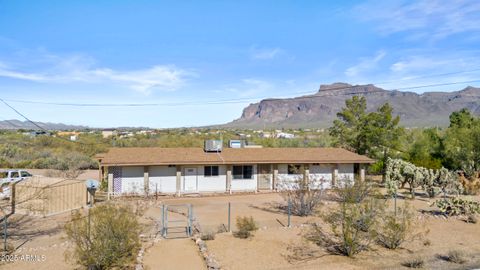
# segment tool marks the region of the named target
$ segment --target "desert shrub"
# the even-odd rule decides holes
[[[422,267],[426,264],[425,263],[423,259],[424,258],[418,257],[416,257],[409,259],[403,262],[402,265],[409,268],[424,268]]]
[[[311,228],[305,236],[306,239],[315,243],[323,247],[328,251],[334,254],[338,254],[352,257],[360,252],[368,249],[370,245],[376,238],[376,228],[378,221],[378,217],[384,206],[383,201],[373,198],[368,198],[359,203],[341,202],[338,208],[331,211],[323,217],[330,228],[331,233],[317,224],[313,224]]]
[[[463,194],[468,195],[476,195],[480,193],[480,178],[470,177],[472,178],[467,178],[462,174],[460,177],[460,183],[462,184],[463,188]]]
[[[468,215],[468,216],[466,220],[467,223],[470,223],[474,224],[478,223],[478,218],[475,216],[477,215],[472,214]]]
[[[228,232],[228,231],[227,227],[223,224],[222,224],[218,226],[217,229],[216,233],[218,234],[219,233],[223,233]]]
[[[290,204],[292,214],[299,216],[308,216],[313,214],[317,208],[322,202],[324,197],[324,189],[323,187],[324,179],[317,179],[312,177],[307,181],[304,179],[303,174],[299,174],[292,182],[286,179],[284,181],[280,181],[279,187],[282,191],[281,195],[287,204]]]
[[[466,262],[467,260],[465,255],[464,252],[457,250],[450,250],[444,258],[447,261],[458,264],[462,264]]]
[[[434,203],[440,210],[444,214],[450,216],[465,215],[480,214],[480,204],[479,202],[461,198],[459,197],[452,197],[454,198],[449,198],[438,200]]]
[[[68,239],[72,241],[74,245],[73,251],[66,253],[66,257],[73,260],[77,263],[90,269],[111,269],[116,267],[120,268],[133,262],[137,254],[140,247],[139,236],[140,230],[140,226],[134,213],[128,206],[118,206],[111,204],[103,204],[90,209],[90,229],[87,215],[83,214],[79,211],[74,212],[69,223],[66,224],[65,229]]]
[[[207,241],[216,239],[215,238],[215,233],[212,231],[209,231],[202,233],[200,237],[201,239],[202,240]]]
[[[360,203],[369,196],[375,194],[371,183],[367,181],[353,181],[348,178],[346,179],[340,180],[343,184],[343,185],[334,189],[334,199],[340,202],[351,203]]]
[[[381,217],[383,221],[379,226],[377,232],[378,242],[385,247],[391,249],[396,249],[400,247],[405,241],[414,236],[414,225],[415,227],[414,218],[414,214],[411,208],[408,204],[404,204],[404,206],[397,209],[396,215],[393,211],[385,212]]]
[[[258,230],[257,224],[256,223],[252,216],[248,217],[237,217],[236,221],[236,225],[238,230],[233,235],[239,238],[245,239],[250,237],[254,234],[251,233],[257,230]]]

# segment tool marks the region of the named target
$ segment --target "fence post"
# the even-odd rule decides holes
[[[88,210],[88,240],[91,244],[90,233],[90,231],[91,227],[90,229],[91,223],[91,217],[90,213],[91,207],[89,207]]]
[[[395,218],[397,215],[397,194],[395,191],[394,198],[394,208]]]
[[[165,229],[166,231],[165,226],[165,206],[166,205],[162,204],[162,223],[161,234],[164,238],[165,236]]]
[[[291,227],[291,205],[292,207],[291,202],[291,201],[289,198],[288,203],[288,221],[287,225],[288,223],[287,227]]]
[[[7,219],[8,215],[5,215],[4,218],[4,251],[7,252]]]
[[[193,224],[192,219],[193,215],[192,210],[192,204],[189,204],[188,213],[188,236],[191,237],[192,233],[192,222]]]
[[[229,201],[228,206],[228,232],[231,232],[231,204]]]

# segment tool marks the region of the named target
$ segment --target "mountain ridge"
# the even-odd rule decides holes
[[[256,103],[252,103],[243,110],[241,117],[221,126],[236,128],[303,128],[318,127],[322,128],[329,127],[336,117],[336,113],[345,105],[345,100],[355,95],[365,96],[367,100],[367,111],[373,111],[388,101],[394,109],[394,114],[400,116],[402,125],[409,127],[447,126],[449,122],[448,116],[454,111],[466,108],[476,115],[480,115],[480,88],[469,86],[461,90],[450,92],[427,92],[420,94],[413,92],[383,89],[372,84],[358,85],[353,85],[346,83],[339,82],[331,84],[322,84],[317,92],[307,95],[284,99],[264,99]]]

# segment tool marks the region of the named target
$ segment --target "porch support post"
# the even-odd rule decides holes
[[[338,164],[334,164],[333,166],[332,173],[332,187],[336,185],[339,179],[338,178]]]
[[[231,189],[232,177],[232,165],[227,165],[226,178],[226,191],[230,193],[231,195],[232,191]]]
[[[365,181],[365,168],[364,164],[360,164],[360,181],[363,181],[361,182]]]
[[[110,196],[113,191],[113,173],[109,171],[108,170],[107,183],[107,199],[110,199]]]
[[[181,170],[181,166],[178,166],[177,164],[176,169],[176,192],[177,196],[180,196],[181,192],[181,178],[182,174]]]
[[[100,183],[104,181],[103,175],[104,169],[104,167],[100,165],[99,166],[99,177],[98,179]]]
[[[276,191],[279,189],[277,189],[278,175],[278,166],[279,165],[275,164],[273,166],[273,174],[272,185],[272,189]]]
[[[144,166],[144,188],[145,196],[148,196],[149,194],[149,166]]]
[[[304,176],[303,174],[304,180],[309,190],[310,185],[308,184],[310,184],[310,180],[309,176],[310,174],[309,170],[309,166],[310,165],[306,164],[304,166]]]

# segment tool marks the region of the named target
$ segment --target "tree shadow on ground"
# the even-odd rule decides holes
[[[266,202],[268,203],[264,203],[261,205],[257,205],[251,204],[247,205],[251,208],[259,210],[264,211],[275,214],[283,214],[281,215],[287,214],[287,205],[283,203],[277,202]]]

